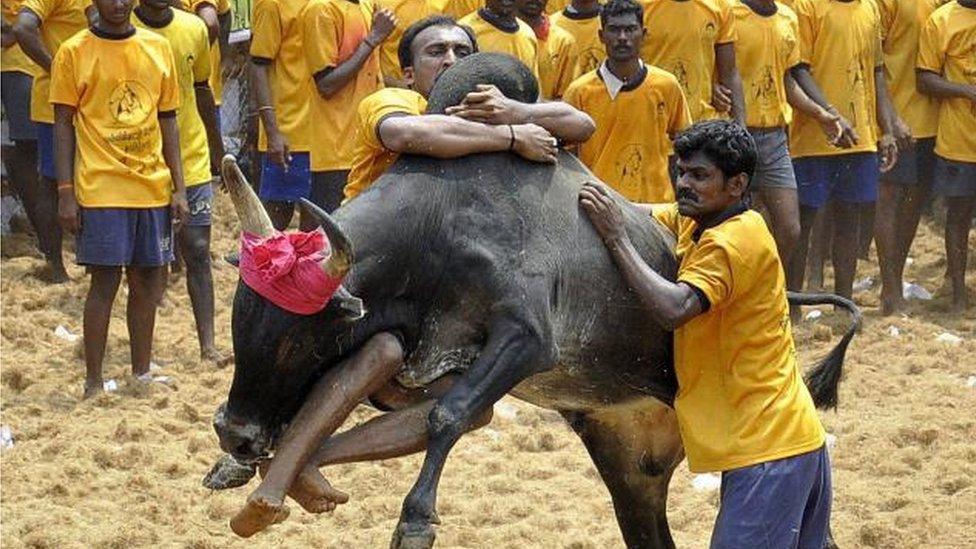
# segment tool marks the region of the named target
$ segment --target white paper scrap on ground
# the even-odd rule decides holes
[[[693,478],[692,483],[693,488],[700,491],[711,491],[718,490],[721,485],[721,477],[718,475],[710,473],[698,474]]]
[[[55,336],[63,340],[70,342],[75,342],[82,337],[76,334],[72,334],[69,330],[62,325],[58,325],[54,331]]]
[[[887,328],[887,334],[892,337],[900,337],[900,331],[898,327],[892,325]]]
[[[162,370],[163,366],[151,361],[149,366],[149,370],[151,371],[155,371]]]
[[[967,387],[972,388],[976,388],[976,376],[970,376],[967,380]]]
[[[810,311],[804,315],[804,320],[811,321],[818,319],[823,315],[822,311],[815,309]]]
[[[497,402],[494,406],[494,413],[500,417],[509,420],[514,420],[518,414],[518,411],[515,406],[504,402]]]
[[[906,299],[930,300],[934,297],[928,290],[918,284],[903,282],[903,297]]]
[[[113,392],[117,390],[118,386],[117,382],[113,378],[103,382],[103,388],[105,392]]]
[[[874,286],[875,281],[873,277],[869,276],[858,280],[854,282],[852,288],[854,292],[859,292],[869,290]]]
[[[837,436],[831,433],[827,433],[825,439],[825,443],[828,449],[831,449],[835,447],[837,440]]]
[[[0,448],[4,449],[8,449],[13,448],[14,444],[14,440],[12,432],[9,426],[3,424],[0,428]]]
[[[956,345],[960,344],[963,340],[962,338],[953,334],[945,332],[936,337],[936,341],[952,345]]]

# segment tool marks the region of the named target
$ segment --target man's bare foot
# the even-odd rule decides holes
[[[215,347],[208,347],[201,350],[201,359],[212,363],[219,368],[223,368],[229,365],[233,364],[234,358],[233,354],[226,354],[220,351]]]
[[[96,382],[92,382],[86,381],[84,386],[83,399],[88,399],[100,393],[104,392],[104,386],[103,381],[99,380]]]
[[[282,522],[288,518],[290,511],[280,500],[276,502],[268,499],[262,494],[260,488],[249,496],[245,505],[230,521],[230,526],[234,533],[245,538],[250,537],[272,525]]]
[[[63,265],[58,266],[48,263],[35,271],[34,276],[38,279],[51,284],[61,284],[69,281],[70,279]]]
[[[968,306],[968,296],[966,295],[954,297],[950,304],[949,309],[950,313],[955,314],[959,314],[964,313]]]
[[[331,513],[337,506],[349,501],[349,494],[333,488],[318,469],[311,465],[307,465],[298,475],[288,489],[288,496],[310,513],[316,514],[321,513]],[[262,461],[258,468],[261,472],[262,478],[267,474],[271,461]]]

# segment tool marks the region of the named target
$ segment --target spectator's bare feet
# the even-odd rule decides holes
[[[84,387],[83,399],[88,399],[101,393],[104,392],[104,386],[103,381],[100,379],[95,381],[86,380]]]
[[[267,499],[260,487],[249,496],[245,505],[230,521],[230,526],[234,533],[245,538],[250,537],[272,525],[282,522],[288,518],[290,512],[283,502]]]
[[[212,363],[219,368],[223,368],[233,363],[235,357],[231,354],[226,354],[220,351],[215,347],[209,347],[201,350],[201,359]]]
[[[52,284],[61,284],[69,281],[70,279],[63,265],[53,265],[48,263],[35,271],[34,276],[40,280]]]

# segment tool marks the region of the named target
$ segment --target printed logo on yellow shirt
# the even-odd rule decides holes
[[[856,127],[862,122],[858,120],[857,104],[862,104],[866,99],[865,95],[866,89],[865,70],[862,59],[863,55],[860,53],[854,56],[849,64],[847,71],[848,86],[851,91],[851,97],[848,108],[851,123]]]
[[[111,114],[116,121],[127,126],[137,125],[145,120],[149,113],[149,107],[151,94],[142,84],[136,81],[124,81],[116,86],[109,98],[109,105]]]
[[[775,79],[772,66],[768,65],[764,65],[760,70],[760,77],[752,82],[752,99],[765,108],[770,106],[777,98],[776,94],[777,90],[777,83]]]
[[[665,68],[675,76],[679,84],[684,91],[687,97],[695,97],[695,94],[692,94],[689,85],[689,72],[683,59],[676,59],[672,65]]]
[[[626,189],[632,189],[636,190],[640,188],[641,184],[643,169],[643,156],[640,144],[635,143],[624,146],[618,154],[616,166],[619,177],[617,181],[621,188]]]
[[[703,37],[703,42],[709,45],[714,44],[717,33],[717,28],[714,22],[709,21],[705,24],[704,28]]]

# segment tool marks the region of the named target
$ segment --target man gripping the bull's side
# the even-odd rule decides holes
[[[697,124],[677,136],[674,146],[678,159],[677,203],[652,207],[654,217],[675,234],[680,264],[676,282],[671,282],[647,266],[629,240],[620,209],[605,186],[589,183],[580,191],[580,201],[631,288],[654,320],[674,331],[674,358],[679,388],[674,405],[689,465],[692,472],[722,471],[721,504],[712,539],[712,548],[773,547],[822,548],[826,540],[831,503],[831,479],[824,431],[799,370],[791,332],[784,277],[775,242],[758,212],[748,210],[746,199],[757,158],[755,144],[747,131],[736,123],[716,120]]]

